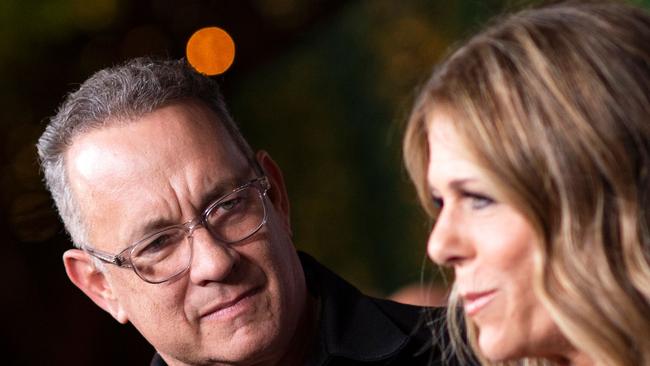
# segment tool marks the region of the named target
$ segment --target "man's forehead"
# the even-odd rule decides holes
[[[183,153],[206,154],[220,154],[229,155],[229,158],[237,158],[241,153],[229,134],[212,111],[198,102],[184,101],[165,106],[131,120],[108,121],[103,127],[82,133],[74,139],[66,155],[66,163],[70,164],[69,160],[74,159],[75,167],[87,171],[97,171],[97,161],[112,162],[125,156],[131,159],[131,164],[156,162],[156,155],[165,154],[179,155]]]

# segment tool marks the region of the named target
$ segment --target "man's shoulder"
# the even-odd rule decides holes
[[[310,292],[319,298],[321,308],[319,321],[320,329],[319,345],[323,354],[320,358],[327,357],[331,365],[382,364],[437,365],[436,359],[441,359],[439,348],[432,345],[432,335],[427,325],[427,319],[435,318],[444,323],[442,310],[402,304],[389,300],[371,297],[363,294],[353,286],[306,254],[300,253]],[[315,361],[315,365],[322,364]]]

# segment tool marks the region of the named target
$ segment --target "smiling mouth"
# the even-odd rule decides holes
[[[201,317],[202,320],[211,319],[223,319],[236,316],[250,308],[254,299],[253,298],[261,291],[261,287],[255,287],[241,294],[229,301],[221,303],[211,308],[207,311]]]
[[[492,301],[496,294],[496,290],[492,290],[488,291],[468,293],[462,296],[465,313],[469,316],[475,315],[482,309]]]

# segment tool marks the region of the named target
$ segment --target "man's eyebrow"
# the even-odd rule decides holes
[[[204,210],[208,205],[216,200],[229,193],[239,186],[244,184],[247,182],[245,178],[241,178],[245,175],[240,176],[220,181],[214,185],[211,189],[206,192],[201,199],[201,205],[198,209],[200,210],[198,214]]]
[[[158,217],[158,218],[145,219],[141,227],[137,230],[135,235],[134,240],[140,240],[145,237],[153,233],[166,227],[173,226],[180,223],[173,222],[168,219]]]

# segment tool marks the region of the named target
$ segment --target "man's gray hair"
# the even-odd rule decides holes
[[[72,193],[67,177],[64,156],[76,137],[87,132],[105,127],[112,124],[130,122],[144,115],[179,100],[196,100],[202,102],[215,113],[220,123],[224,126],[246,158],[256,167],[253,151],[242,135],[228,112],[216,81],[195,71],[183,60],[159,60],[147,58],[137,58],[118,66],[102,70],[94,74],[80,86],[78,90],[68,95],[56,114],[52,117],[37,144],[38,152],[47,187],[51,193],[60,216],[75,246],[89,245],[86,225],[80,213],[79,205]]]

